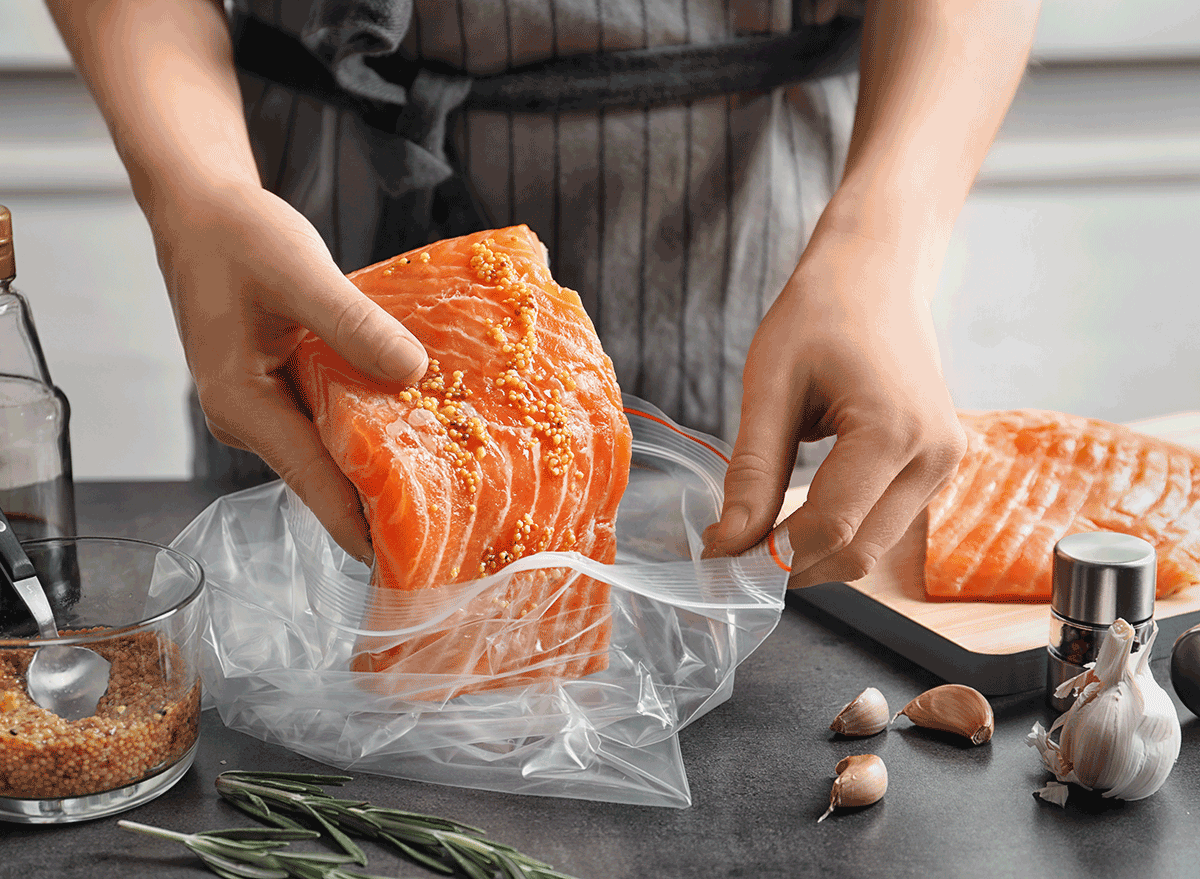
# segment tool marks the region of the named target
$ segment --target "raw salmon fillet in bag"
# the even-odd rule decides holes
[[[289,369],[327,449],[360,493],[376,556],[364,618],[360,636],[351,660],[352,670],[380,672],[380,685],[412,698],[439,699],[503,686],[586,675],[607,667],[610,625],[609,586],[564,568],[540,568],[515,574],[482,592],[461,587],[538,551],[575,551],[606,564],[616,557],[615,516],[630,473],[631,435],[613,368],[576,293],[553,281],[542,244],[527,227],[517,226],[441,241],[352,273],[349,279],[402,323],[426,346],[431,362],[425,378],[412,389],[385,389],[360,374],[311,333],[294,353]]]

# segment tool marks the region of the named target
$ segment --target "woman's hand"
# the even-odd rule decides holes
[[[707,555],[736,554],[759,542],[775,525],[800,443],[836,435],[835,446],[816,473],[805,504],[785,521],[794,551],[791,587],[862,578],[897,540],[952,473],[965,450],[965,440],[941,372],[926,295],[937,275],[903,247],[825,228],[816,234],[801,263],[764,319],[752,343],[745,369],[741,424],[725,484],[726,495],[721,520],[706,532]]]
[[[317,232],[296,210],[262,189],[248,135],[224,7],[220,1],[180,3],[175,0],[48,0],[48,5],[80,71],[104,115],[139,202],[151,226],[183,346],[210,429],[221,442],[256,452],[294,489],[343,548],[359,559],[370,560],[372,553],[357,493],[329,456],[314,427],[292,395],[281,370],[306,329],[314,332],[363,373],[390,382],[413,382],[423,374],[427,358],[421,345],[396,321],[354,287],[338,269]]]
[[[806,503],[786,521],[794,553],[792,586],[861,578],[901,535],[953,471],[964,452],[964,439],[942,377],[928,306],[954,222],[1020,80],[1036,27],[1038,0],[1000,4],[979,0],[868,0],[864,21],[858,104],[843,179],[819,223],[797,269],[766,316],[753,341],[746,366],[741,424],[726,482],[726,498],[720,521],[706,532],[707,554],[741,552],[767,535],[778,515],[799,442],[836,435],[836,444],[814,478]]]
[[[212,190],[156,207],[148,216],[184,350],[210,430],[220,442],[257,453],[299,496],[347,552],[369,563],[372,550],[357,491],[335,464],[289,386],[283,368],[306,330],[311,330],[364,374],[391,383],[413,383],[423,375],[428,361],[423,347],[401,324],[357,289],[339,270],[313,226],[285,202],[261,188],[254,186]]]

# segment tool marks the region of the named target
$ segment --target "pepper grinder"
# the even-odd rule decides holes
[[[1066,711],[1074,701],[1072,694],[1059,698],[1054,693],[1060,684],[1084,672],[1086,664],[1096,660],[1103,637],[1112,623],[1120,617],[1133,626],[1135,634],[1134,651],[1141,649],[1152,632],[1156,581],[1156,553],[1152,544],[1135,536],[1113,532],[1085,532],[1062,537],[1054,548],[1050,635],[1047,671],[1047,703],[1058,712]]]

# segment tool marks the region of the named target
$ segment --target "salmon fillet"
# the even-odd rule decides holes
[[[958,413],[968,438],[968,451],[951,481],[930,503],[925,573],[926,598],[934,600],[1049,602],[1051,594],[1053,547],[1064,535],[1087,531],[1116,531],[1141,537],[1155,546],[1157,554],[1157,597],[1169,596],[1200,581],[1200,452],[1105,421],[1048,411],[1030,410]]]
[[[361,636],[351,662],[352,670],[376,672],[403,696],[418,678],[432,685],[419,698],[440,698],[520,683],[583,676],[607,667],[611,616],[608,585],[565,569],[524,571],[477,595],[455,585],[495,573],[513,561],[542,550],[573,550],[601,562],[613,562],[616,553],[615,518],[630,469],[631,435],[613,368],[576,293],[553,281],[542,244],[529,228],[518,226],[441,241],[349,274],[350,281],[399,320],[426,346],[430,359],[428,374],[415,388],[383,389],[357,372],[311,333],[298,345],[291,372],[326,447],[360,493],[375,552],[371,594],[362,628],[373,633],[403,629],[448,606],[454,611],[418,636],[406,639]]]

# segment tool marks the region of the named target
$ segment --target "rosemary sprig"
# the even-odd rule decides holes
[[[480,829],[447,819],[395,809],[377,807],[363,801],[334,798],[323,789],[327,786],[339,786],[353,779],[347,776],[289,773],[226,771],[215,780],[219,794],[244,812],[282,829],[299,830],[304,826],[284,812],[303,816],[329,832],[349,860],[365,865],[366,861],[361,848],[349,837],[354,836],[385,842],[418,864],[448,875],[458,874],[474,879],[574,879],[502,843],[491,841]]]
[[[182,843],[201,858],[210,869],[223,879],[385,879],[348,870],[342,866],[354,859],[344,854],[316,853],[293,853],[281,851],[292,840],[317,838],[321,833],[301,828],[238,828],[187,834],[121,819],[117,824],[125,829]]]

